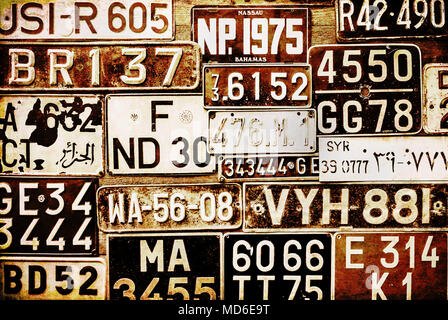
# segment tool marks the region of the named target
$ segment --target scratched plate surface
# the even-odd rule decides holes
[[[204,98],[204,104],[206,109],[214,108],[229,107],[240,109],[261,106],[270,108],[281,107],[311,107],[311,69],[309,65],[302,64],[271,64],[267,65],[241,64],[219,64],[218,66],[211,64],[206,64],[204,67],[204,78],[203,82]]]
[[[93,255],[97,253],[98,232],[96,210],[96,190],[98,186],[98,179],[66,179],[56,178],[52,179],[24,178],[1,178],[0,183],[0,197],[2,204],[0,214],[0,224],[3,231],[0,235],[0,254],[16,254],[79,255]]]
[[[242,195],[241,186],[237,184],[199,184],[197,185],[151,185],[129,186],[106,186],[99,189],[97,195],[99,228],[104,232],[157,231],[182,230],[225,229],[234,229],[240,227],[242,220]]]
[[[108,160],[108,173],[113,174],[161,174],[165,175],[194,174],[210,174],[216,170],[215,157],[210,155],[207,150],[207,112],[203,107],[201,95],[137,95],[111,95],[106,97],[106,105]]]
[[[103,258],[66,258],[60,257],[56,258],[42,257],[0,257],[0,300],[105,300],[106,296],[106,264]]]
[[[349,138],[335,137],[319,138],[319,180],[329,182],[348,181],[448,181],[448,137],[440,136],[423,136],[415,137],[407,136],[405,137],[353,137]]]
[[[224,239],[225,301],[269,302],[289,301],[294,302],[308,300],[330,300],[331,294],[331,271],[332,239],[329,233],[268,233],[258,234],[236,233],[226,233]]]
[[[448,226],[447,215],[448,211],[447,194],[448,190],[445,184],[387,184],[373,183],[331,184],[309,182],[295,183],[282,182],[276,183],[245,183],[243,188],[244,206],[244,231],[270,231],[316,229],[337,230],[341,228],[352,228],[358,230],[380,229],[446,230]]]
[[[352,41],[372,39],[382,39],[423,38],[429,38],[446,37],[448,30],[447,20],[448,16],[446,0],[427,1],[395,0],[367,1],[345,0],[335,0],[336,5],[337,33],[337,37],[339,41]]]
[[[157,39],[172,40],[174,35],[173,26],[173,5],[172,0],[157,0],[147,1],[125,0],[117,2],[98,0],[81,1],[69,0],[58,0],[54,1],[38,0],[20,3],[21,1],[5,0],[0,3],[0,32],[2,40],[23,40],[27,39],[34,40],[79,40],[93,40],[108,39],[112,40],[123,39],[127,40],[132,39]]]
[[[209,131],[209,151],[213,154],[289,154],[312,153],[316,152],[316,115],[315,110],[311,109],[289,110],[265,110],[255,111],[208,111],[209,123],[208,127]]]
[[[161,234],[152,234],[128,235],[107,235],[108,243],[107,254],[109,258],[109,278],[108,291],[110,300],[161,300],[165,301],[174,300],[222,300],[223,283],[222,272],[221,233],[191,233]]]
[[[334,240],[334,291],[336,300],[447,300],[447,234],[430,232],[402,232],[381,232],[375,233],[336,233]]]
[[[411,44],[357,44],[355,45],[321,45],[311,47],[309,51],[309,62],[312,66],[313,82],[313,104],[317,110],[318,118],[318,135],[401,135],[418,133],[421,129],[422,108],[421,73],[421,54],[418,46]]]
[[[191,9],[192,41],[196,42],[201,46],[204,62],[230,62],[234,63],[257,62],[292,62],[303,63],[307,62],[307,53],[309,42],[309,13],[308,8],[293,6],[196,6]]]
[[[0,114],[2,126],[0,133],[2,138],[0,164],[0,170],[1,174],[21,175],[25,174],[40,175],[101,175],[103,171],[103,99],[98,96],[88,95],[84,96],[78,95],[6,95],[0,97]]]
[[[0,60],[6,62],[0,65],[0,89],[11,91],[23,90],[28,91],[84,90],[89,91],[116,90],[159,90],[182,89],[189,90],[194,89],[198,86],[200,77],[200,49],[198,45],[189,41],[174,41],[172,42],[140,42],[112,44],[107,42],[89,43],[74,42],[70,43],[21,43],[6,45],[0,45]]]
[[[448,100],[448,64],[440,64],[436,63],[434,64],[426,64],[423,73],[423,80],[424,90],[423,123],[425,132],[430,133],[444,133],[448,132],[448,110],[447,106]]]

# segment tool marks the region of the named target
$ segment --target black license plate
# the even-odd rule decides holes
[[[10,254],[89,255],[93,255],[97,253],[98,232],[96,212],[96,202],[95,195],[99,180],[89,179],[31,179],[3,178],[0,182],[0,197],[1,201],[0,218],[0,253]]]
[[[287,301],[310,300],[329,300],[331,284],[331,234],[253,234],[231,233],[224,236],[225,277],[225,301]]]

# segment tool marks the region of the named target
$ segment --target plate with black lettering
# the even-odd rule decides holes
[[[104,232],[131,232],[154,231],[192,230],[217,229],[231,229],[240,228],[242,221],[242,196],[241,186],[235,183],[223,184],[202,183],[197,185],[191,184],[111,186],[103,186],[97,191],[99,229]]]
[[[448,25],[447,2],[443,0],[389,0],[367,1],[345,0],[336,0],[337,37],[338,41],[352,41],[378,39],[428,38],[446,37],[448,33]]]
[[[0,122],[3,126],[0,130],[1,147],[0,164],[0,175],[78,175],[99,176],[104,173],[103,154],[103,97],[95,95],[4,95],[0,97]]]
[[[432,63],[430,64],[426,64],[423,70],[424,103],[423,108],[424,111],[423,116],[423,124],[425,132],[430,134],[437,133],[448,133],[448,127],[448,64],[438,63]]]
[[[247,183],[243,184],[244,206],[244,231],[268,231],[323,230],[332,231],[347,228],[358,230],[382,229],[387,230],[448,230],[447,214],[448,210],[447,195],[448,190],[445,184],[420,184],[408,183],[404,184],[360,183],[343,184],[303,182],[290,183],[286,182],[266,183]]]
[[[319,165],[319,159],[317,154],[309,155],[295,155],[255,156],[220,156],[218,159],[218,175],[220,181],[261,181],[274,179],[275,180],[289,180],[304,179],[317,180],[319,173],[318,169]]]
[[[350,233],[336,233],[334,237],[334,295],[335,300],[429,300],[434,301],[447,299],[447,234],[432,232],[380,232]]]
[[[70,258],[60,257],[56,258],[44,257],[0,257],[0,300],[106,300],[106,264],[103,258]]]
[[[188,174],[210,174],[216,170],[215,157],[210,155],[207,149],[208,121],[207,113],[203,107],[202,96],[189,94],[155,95],[137,95],[110,95],[106,97],[106,109],[108,161],[108,173],[113,174],[161,174],[165,175]]]
[[[56,178],[52,179],[30,178],[1,178],[0,183],[0,198],[2,204],[0,210],[0,254],[61,255],[97,255],[98,232],[96,212],[96,201],[95,196],[98,185],[98,179],[82,179]]]
[[[176,300],[222,300],[223,285],[222,270],[222,255],[221,251],[222,239],[220,233],[194,233],[156,234],[124,235],[107,235],[108,246],[107,250],[109,259],[109,282],[108,295],[111,300],[161,300],[165,301]]]
[[[405,135],[418,133],[422,127],[421,55],[420,50],[415,44],[357,44],[355,45],[323,45],[311,47],[309,51],[309,62],[312,66],[313,82],[313,104],[317,110],[318,118],[317,126],[319,135]]]
[[[0,26],[0,32],[2,40],[101,40],[134,39],[149,40],[172,40],[174,36],[173,17],[173,0],[165,0],[139,1],[133,0],[122,0],[118,2],[111,2],[99,0],[82,1],[68,0],[58,0],[49,2],[44,0],[36,0],[32,2],[19,2],[11,0],[4,0],[1,5]]]
[[[309,13],[308,8],[292,6],[195,6],[191,9],[192,41],[197,42],[201,48],[204,62],[227,62],[231,63],[262,62],[289,62],[306,63],[309,43]]]
[[[330,300],[331,294],[331,266],[332,238],[329,233],[283,233],[267,234],[228,233],[224,235],[224,249],[225,301],[246,301],[251,302],[276,301]]]
[[[22,42],[18,43],[0,44],[0,58],[3,62],[0,66],[0,90],[7,91],[61,91],[97,91],[112,90],[117,91],[178,90],[193,90],[200,84],[200,67],[201,59],[199,45],[190,41],[154,42],[121,42],[112,44],[108,42],[69,42],[61,44],[60,42]]]

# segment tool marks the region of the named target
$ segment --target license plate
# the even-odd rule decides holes
[[[384,232],[382,233],[339,233],[335,234],[334,265],[334,291],[336,300],[447,300],[447,233],[418,233]]]
[[[0,68],[0,89],[28,91],[84,90],[93,91],[116,90],[169,90],[173,89],[188,90],[194,89],[198,86],[200,77],[200,48],[196,43],[175,41],[173,42],[130,43],[111,44],[107,43],[69,43],[62,45],[55,43],[22,44],[0,45],[0,60],[5,62]]]
[[[102,111],[103,100],[100,96],[60,95],[6,95],[0,97],[0,120],[2,127],[0,133],[1,139],[0,174],[17,175],[29,174],[34,175],[103,175],[103,115]]]
[[[43,0],[36,0],[32,2],[16,3],[19,1],[5,0],[0,7],[0,30],[3,40],[91,40],[107,39],[112,40],[123,39],[127,40],[132,39],[157,39],[172,40],[174,35],[173,26],[173,7],[172,0],[158,0],[148,1],[122,0],[118,2],[113,2],[98,0],[91,0],[87,2],[72,0],[58,0],[50,2]]]
[[[232,0],[232,4],[241,5],[239,4],[266,5],[293,5],[297,4],[297,0]],[[302,0],[301,2],[300,0],[300,5],[323,5],[327,6],[332,4],[334,0]]]
[[[213,6],[211,7],[195,7],[191,8],[192,22],[192,39],[199,44],[202,50],[204,62],[230,62],[235,63],[258,62],[307,62],[309,13],[307,8],[290,6],[286,7],[250,6]]]
[[[422,106],[421,99],[421,55],[418,47],[411,44],[357,44],[355,45],[335,45],[315,46],[310,49],[310,63],[312,67],[313,79],[313,103],[316,107],[318,115],[318,135],[400,135],[416,133],[421,130],[421,112]]]
[[[57,255],[61,254],[94,255],[97,250],[97,224],[95,195],[99,180],[93,179],[69,179],[3,178],[0,183],[0,199],[3,204],[0,213],[0,253],[15,254],[52,254]]]
[[[104,260],[100,258],[66,258],[60,257],[56,258],[42,257],[37,258],[29,257],[0,257],[0,300],[104,300],[106,296],[106,264]]]
[[[374,228],[405,230],[433,230],[448,229],[447,215],[448,209],[446,184],[382,184],[378,183],[334,184],[327,184],[310,182],[296,183],[281,182],[277,183],[265,183],[245,183],[243,188],[244,210],[244,231],[278,231],[285,230],[289,231],[311,229],[334,231],[343,228],[349,228],[359,230],[368,230]]]
[[[446,36],[448,31],[446,8],[448,4],[445,0],[434,0],[430,1],[422,0],[386,0],[374,1],[336,0],[337,37],[339,41],[350,41],[374,39],[392,39],[415,38],[434,38]]]
[[[273,110],[247,111],[209,111],[209,149],[212,154],[287,154],[314,153],[316,150],[316,121],[315,110],[309,109],[303,110],[285,110],[281,111]]]
[[[286,64],[278,65],[254,65],[252,64],[240,65],[231,64],[227,65],[221,64],[218,66],[211,64],[204,66],[204,102],[205,108],[227,107],[228,106],[240,108],[251,108],[259,106],[280,107],[311,107],[311,69],[309,65]]]
[[[105,232],[189,230],[216,229],[231,229],[240,228],[242,221],[242,195],[241,186],[237,184],[200,184],[196,185],[153,185],[101,187],[97,193],[99,229]]]
[[[331,264],[332,240],[330,234],[320,233],[295,233],[257,234],[229,233],[224,236],[224,263],[225,285],[225,301],[292,301],[315,300],[330,300],[331,290]]]
[[[108,235],[109,279],[109,299],[117,300],[221,300],[223,290],[221,268],[222,263],[221,246],[222,239],[219,233],[178,233],[176,234],[145,234],[132,236]]]
[[[448,180],[448,137],[438,136],[422,136],[418,137],[361,137],[345,138],[337,137],[319,138],[319,152],[320,162],[319,180],[332,182],[341,181],[441,181]]]
[[[205,174],[214,172],[216,168],[215,158],[210,155],[207,150],[207,113],[203,107],[201,95],[111,95],[106,98],[108,161],[108,171],[112,174]]]
[[[275,156],[256,156],[252,157],[248,156],[220,157],[218,163],[218,171],[219,181],[250,181],[271,180],[269,179],[280,180],[311,179],[318,179],[319,171],[318,172],[319,159],[317,154],[313,155]]]
[[[423,125],[426,133],[444,133],[448,132],[448,111],[447,107],[448,99],[448,64],[426,64],[423,73],[424,89]]]

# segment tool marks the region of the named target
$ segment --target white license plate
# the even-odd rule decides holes
[[[0,119],[2,126],[0,132],[1,138],[0,173],[5,174],[62,175],[101,175],[103,171],[103,101],[99,96],[57,95],[10,95],[0,97]]]
[[[152,0],[148,1],[128,0],[122,0],[118,2],[99,0],[80,1],[72,0],[57,0],[53,1],[37,0],[30,2],[7,0],[2,2],[0,9],[0,27],[3,31],[1,40],[14,40],[59,39],[67,40],[82,39],[90,39],[94,40],[107,39],[115,40],[120,39],[157,39],[172,40],[174,35],[173,26],[173,0]]]
[[[423,118],[424,130],[428,133],[443,133],[448,132],[448,64],[438,64],[429,64],[425,65],[423,77],[424,91],[424,113]]]
[[[300,110],[289,110],[277,111],[267,110],[250,112],[248,111],[209,111],[209,149],[211,154],[246,154],[313,153],[316,149],[316,122],[315,111],[310,109],[304,109]]]
[[[215,169],[215,158],[207,152],[207,114],[203,106],[201,95],[111,95],[106,98],[107,116],[108,171],[112,174],[201,174],[212,173]]]
[[[429,136],[411,137],[357,137],[349,138],[337,137],[319,138],[319,180],[329,182],[340,181],[448,181],[448,137],[440,136]]]

